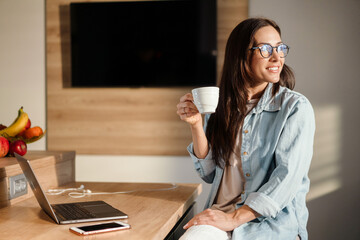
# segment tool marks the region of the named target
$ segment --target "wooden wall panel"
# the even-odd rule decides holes
[[[47,76],[47,146],[49,150],[74,150],[81,154],[106,154],[129,155],[187,155],[186,147],[191,141],[191,134],[188,126],[176,116],[176,106],[180,97],[191,90],[190,88],[89,88],[82,89],[76,88],[70,88],[70,45],[69,6],[70,2],[85,2],[85,0],[72,1],[68,0],[46,0],[46,48],[47,60],[46,64]],[[230,32],[239,22],[247,17],[248,7],[248,0],[217,0],[218,33],[217,42],[218,47],[217,74],[219,80],[223,62],[225,45]]]

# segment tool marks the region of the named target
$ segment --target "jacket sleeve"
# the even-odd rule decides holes
[[[250,193],[244,203],[264,217],[274,217],[293,200],[296,194],[302,186],[303,181],[307,176],[311,161],[313,152],[313,142],[315,130],[315,119],[313,110],[309,101],[305,98],[301,98],[293,107],[288,116],[281,133],[275,151],[275,160],[276,166],[269,179],[257,192]]]
[[[209,146],[209,151],[207,155],[204,159],[201,159],[197,158],[194,152],[193,147],[193,143],[191,143],[187,148],[188,151],[194,163],[194,165],[195,169],[201,178],[207,183],[212,183],[214,179],[215,173],[216,164],[212,158],[212,153],[210,148]],[[207,122],[210,116],[211,115],[206,115],[204,121],[204,131],[206,131]]]

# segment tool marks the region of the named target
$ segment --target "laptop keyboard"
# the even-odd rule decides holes
[[[95,216],[96,215],[92,214],[86,210],[79,206],[75,204],[62,204],[58,205],[54,205],[52,206],[54,209],[57,215],[60,215],[64,220],[68,220],[83,219],[94,218]]]

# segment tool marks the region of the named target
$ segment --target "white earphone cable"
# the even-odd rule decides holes
[[[126,191],[112,192],[97,192],[93,193],[91,190],[87,189],[84,188],[84,185],[82,185],[78,188],[58,189],[49,189],[46,193],[50,195],[59,195],[67,191],[83,191],[81,192],[72,192],[68,193],[69,196],[73,198],[80,198],[91,195],[101,195],[120,194],[124,194],[136,192],[145,191],[166,191],[175,189],[179,186],[173,182],[170,187],[166,188],[150,189],[139,189]]]

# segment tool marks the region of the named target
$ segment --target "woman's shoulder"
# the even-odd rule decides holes
[[[274,97],[278,99],[276,100],[280,100],[282,104],[280,105],[307,105],[311,107],[311,104],[309,100],[306,96],[301,93],[290,89],[285,87],[280,87],[279,91],[278,92]]]
[[[281,87],[278,92],[278,94],[274,97],[278,99],[274,101],[276,101],[280,102],[280,108],[284,115],[289,116],[293,116],[291,115],[296,114],[299,118],[310,119],[314,122],[315,115],[314,110],[311,103],[307,97],[300,93],[296,91],[283,87]]]

